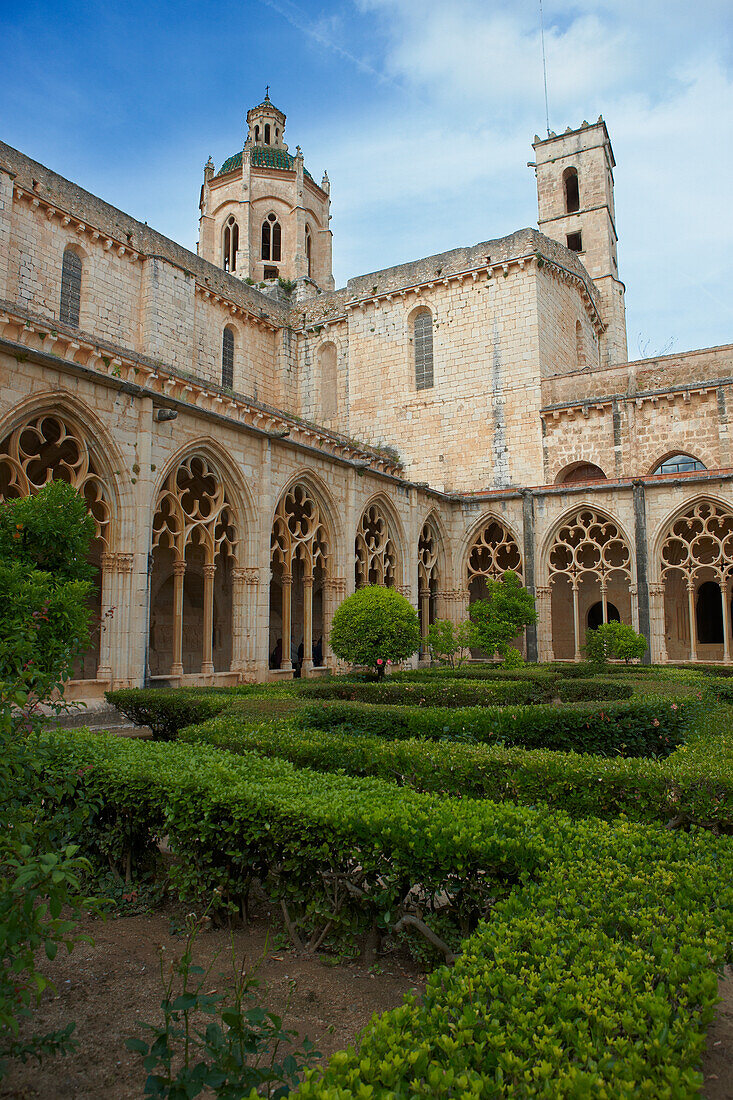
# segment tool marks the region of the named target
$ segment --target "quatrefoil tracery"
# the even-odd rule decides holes
[[[396,549],[387,518],[377,504],[372,504],[362,513],[355,540],[355,566],[357,587],[368,585],[373,574],[377,584],[391,585],[395,583],[397,558]]]
[[[708,501],[700,501],[670,524],[661,549],[663,579],[673,571],[681,572],[689,584],[702,577],[712,578],[721,583],[729,583],[733,575],[733,514],[725,508]]]
[[[418,574],[419,588],[421,592],[430,590],[432,585],[437,584],[438,576],[438,537],[432,522],[428,520],[423,524],[418,544]]]
[[[298,559],[303,563],[305,576],[311,576],[318,567],[326,570],[329,556],[327,528],[318,504],[305,485],[296,484],[283,495],[276,511],[271,538],[271,562],[280,564],[284,572],[291,573],[293,562]]]
[[[236,562],[238,537],[232,509],[225,490],[217,473],[202,455],[194,455],[184,460],[167,477],[158,495],[153,526],[153,547],[169,547],[178,561],[184,561],[186,549],[189,545],[203,547],[207,564],[213,564],[217,556],[231,556]]]
[[[75,488],[84,498],[95,523],[96,536],[108,547],[112,514],[109,488],[97,471],[88,441],[82,432],[76,429],[57,413],[45,413],[27,420],[13,431],[0,445],[0,499],[9,499],[33,495],[52,480],[63,480]]]
[[[501,521],[491,518],[481,529],[474,540],[469,554],[467,566],[467,578],[469,585],[474,578],[500,580],[506,570],[512,570],[522,577],[522,564],[521,553],[513,536]]]
[[[619,574],[631,581],[631,552],[617,524],[591,509],[582,509],[560,528],[550,553],[550,584],[559,576],[566,576],[572,584],[577,584],[584,576],[597,577],[603,587],[611,575]]]

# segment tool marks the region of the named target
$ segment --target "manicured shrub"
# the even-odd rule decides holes
[[[232,697],[221,693],[212,693],[154,689],[127,689],[105,692],[105,699],[129,718],[136,725],[150,727],[155,738],[161,740],[172,740],[179,730],[186,726],[204,721],[231,707],[233,702]]]
[[[336,655],[352,664],[368,666],[383,673],[388,661],[397,662],[409,659],[420,647],[420,627],[417,613],[408,600],[395,589],[372,585],[360,589],[344,600],[334,614],[330,636],[330,644]]]
[[[515,681],[484,683],[464,679],[414,682],[406,681],[392,683],[390,679],[376,683],[354,683],[338,679],[328,680],[306,681],[299,686],[299,695],[309,699],[338,699],[397,705],[443,706],[447,707],[515,704],[549,701],[553,695],[553,686],[551,682]]]
[[[324,1075],[312,1074],[299,1090],[304,1099],[343,1100],[350,1096],[444,1098],[463,1096],[609,1097],[693,1097],[702,1083],[697,1069],[717,998],[717,971],[729,958],[733,927],[733,853],[728,839],[701,832],[673,833],[657,827],[587,818],[577,823],[560,812],[418,793],[380,780],[320,774],[252,754],[238,756],[200,745],[142,743],[58,732],[49,739],[57,766],[83,772],[77,795],[87,799],[91,815],[83,840],[122,859],[129,840],[124,824],[134,822],[138,845],[164,834],[178,859],[175,869],[180,890],[212,897],[219,886],[223,909],[245,897],[253,876],[289,908],[297,928],[349,919],[387,931],[412,888],[421,891],[429,921],[434,897],[455,909],[470,930],[455,966],[436,970],[421,1001],[414,998],[371,1023],[357,1049],[336,1054]]]
[[[476,742],[589,753],[604,756],[666,756],[683,740],[685,728],[698,711],[693,701],[664,699],[656,701],[647,699],[638,702],[552,706],[519,706],[470,708],[427,708],[336,702],[308,705],[299,713],[298,721],[305,728],[369,734],[390,739],[422,738],[430,740]]]
[[[589,629],[586,634],[584,649],[588,660],[595,664],[605,664],[611,659],[624,660],[627,664],[633,660],[641,660],[648,646],[646,639],[635,631],[631,625],[613,621],[603,624],[596,629]]]
[[[726,760],[719,759],[714,744],[702,746],[688,756],[679,752],[662,761],[639,758],[606,758],[584,754],[419,740],[388,740],[374,736],[301,729],[297,724],[274,723],[253,725],[227,715],[181,731],[180,738],[190,743],[203,743],[237,753],[248,752],[287,759],[296,765],[329,772],[342,770],[351,775],[377,777],[425,791],[535,806],[546,803],[579,819],[588,815],[611,820],[621,814],[633,821],[700,825],[733,834],[733,769]]]
[[[570,702],[630,699],[633,694],[633,685],[617,680],[609,681],[598,679],[572,680],[559,680],[556,686],[557,696],[563,702]]]

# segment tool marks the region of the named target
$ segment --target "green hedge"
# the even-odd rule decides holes
[[[409,705],[454,707],[535,703],[548,702],[554,694],[552,683],[516,682],[483,683],[442,679],[436,682],[404,682],[393,683],[387,680],[376,683],[360,683],[334,679],[304,681],[299,685],[298,694],[308,699],[336,699],[396,705]]]
[[[556,689],[558,698],[563,702],[573,702],[630,699],[634,693],[633,686],[618,679],[608,681],[601,679],[582,679],[580,680],[558,680]]]
[[[128,689],[105,692],[105,699],[118,709],[137,725],[150,727],[156,739],[171,741],[184,726],[204,721],[219,714],[231,706],[231,697],[221,693],[210,693],[179,690],[145,689]]]
[[[610,820],[622,814],[635,822],[693,824],[733,834],[733,770],[716,756],[713,745],[708,753],[698,750],[690,763],[679,754],[664,761],[635,758],[606,758],[583,754],[416,740],[390,741],[367,735],[334,735],[321,730],[304,730],[287,724],[248,726],[229,715],[181,731],[180,739],[190,743],[203,743],[237,753],[248,752],[286,759],[298,766],[329,772],[342,770],[351,775],[379,777],[424,791],[536,806],[544,802],[577,818],[595,816]]]
[[[311,1100],[528,1096],[532,1097],[679,1100],[696,1095],[703,1079],[697,1070],[717,998],[716,971],[729,956],[733,928],[733,851],[727,839],[701,832],[671,833],[655,826],[571,820],[562,813],[419,793],[377,780],[320,774],[249,754],[241,757],[199,745],[144,743],[58,731],[48,737],[55,768],[77,770],[91,815],[83,840],[121,862],[133,840],[140,851],[164,834],[178,858],[179,885],[207,897],[238,898],[255,876],[295,914],[339,921],[336,882],[360,878],[356,893],[345,892],[349,906],[381,929],[390,927],[409,888],[417,885],[425,898],[445,897],[474,919],[483,908],[489,915],[465,941],[456,966],[435,971],[422,1000],[412,999],[371,1023],[358,1047],[335,1055],[324,1075],[310,1074],[299,1094]]]
[[[686,700],[665,700],[587,705],[461,708],[428,708],[333,702],[308,705],[299,712],[298,721],[305,728],[369,734],[389,739],[426,738],[431,740],[476,742],[589,753],[604,756],[666,756],[683,740],[685,728],[698,711],[698,706]]]

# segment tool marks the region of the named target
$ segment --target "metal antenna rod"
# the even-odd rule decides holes
[[[545,47],[544,26],[543,11],[542,0],[539,0],[540,19],[541,31],[541,42],[543,66],[545,107],[546,117],[546,127],[548,138],[550,135],[548,98],[547,83],[547,71]]]

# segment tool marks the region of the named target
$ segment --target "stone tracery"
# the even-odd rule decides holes
[[[314,655],[319,666],[323,661],[324,616],[328,610],[324,604],[325,581],[329,570],[329,539],[328,528],[321,508],[314,495],[306,485],[298,482],[283,494],[276,510],[271,537],[271,562],[273,578],[271,593],[271,632],[277,612],[274,587],[279,584],[281,594],[280,617],[282,634],[279,668],[291,669],[294,631],[293,612],[295,609],[297,634],[302,632],[302,665],[306,672],[314,665]]]
[[[201,673],[206,676],[214,672],[214,637],[216,632],[221,639],[218,648],[222,650],[231,631],[215,621],[215,588],[218,588],[220,617],[228,620],[231,615],[231,571],[238,561],[238,533],[232,506],[218,472],[202,454],[194,454],[181,461],[167,476],[157,496],[153,524],[152,545],[155,565],[167,566],[167,578],[158,588],[158,596],[166,586],[172,587],[172,646],[170,676],[181,676],[184,672],[184,623],[188,626],[187,653],[192,661],[194,649],[202,652]],[[162,659],[161,651],[167,638],[167,621],[155,634],[155,601],[151,601],[151,650]],[[159,664],[155,671],[160,673],[165,670]]]
[[[90,549],[90,559],[96,571],[95,590],[89,603],[97,622],[92,624],[93,646],[74,673],[81,679],[108,679],[110,674],[108,624],[102,609],[116,602],[111,596],[112,574],[120,556],[109,554],[112,537],[112,509],[110,488],[98,470],[87,435],[59,413],[43,412],[28,417],[7,435],[0,445],[0,500],[7,500],[35,494],[52,480],[63,480],[75,488],[84,498],[95,523],[95,538]],[[120,571],[125,571],[126,561]]]
[[[583,584],[595,594],[599,588],[603,623],[608,621],[609,592],[614,589],[614,603],[618,603],[622,595],[628,597],[631,581],[631,551],[617,523],[593,508],[584,507],[572,514],[560,527],[555,536],[549,555],[549,582],[554,594],[569,588],[572,594],[574,657],[579,660],[582,638],[580,612],[580,591]],[[558,608],[553,614],[553,626],[560,616]]]
[[[428,518],[422,526],[418,542],[418,589],[422,644],[421,655],[427,656],[427,636],[430,623],[436,620],[437,614],[436,604],[438,583],[440,578],[439,565],[439,536],[432,520]]]
[[[397,581],[398,557],[395,542],[388,519],[378,504],[374,503],[365,508],[360,519],[355,540],[355,583],[357,588],[372,584],[383,585],[389,587],[394,586]]]
[[[522,577],[522,560],[520,550],[514,537],[506,526],[498,519],[491,517],[481,528],[474,539],[468,555],[466,580],[471,600],[484,596],[487,580],[500,580],[505,570],[512,570]]]
[[[661,545],[661,576],[666,594],[673,603],[675,595],[682,596],[685,589],[687,598],[686,623],[689,646],[689,660],[698,660],[698,644],[696,620],[696,593],[704,583],[713,582],[720,590],[722,621],[723,660],[730,661],[730,633],[731,625],[730,602],[733,578],[733,513],[721,504],[701,499],[672,521],[668,526]],[[680,613],[677,633],[681,635],[684,615]],[[676,593],[675,588],[683,590]]]

